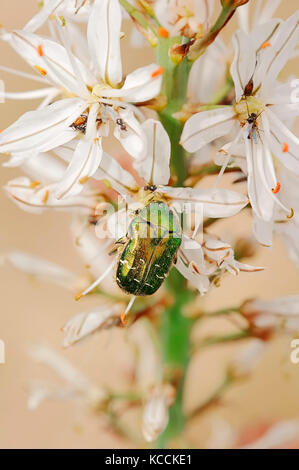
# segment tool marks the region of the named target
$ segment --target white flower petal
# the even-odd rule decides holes
[[[269,142],[271,149],[274,154],[281,162],[285,166],[290,170],[296,172],[294,173],[299,174],[299,140],[282,122],[268,107],[266,113],[269,120],[270,128],[270,137]],[[284,151],[286,147],[288,151]]]
[[[160,122],[152,119],[149,119],[142,124],[143,130],[147,138],[147,145],[148,151],[145,159],[135,161],[134,166],[142,178],[149,184],[159,185],[168,184],[170,176],[170,170],[169,166],[171,149],[170,142],[168,135],[164,128]]]
[[[109,84],[115,86],[121,82],[122,78],[122,72],[120,46],[120,40],[121,22],[122,18],[120,6],[118,0],[95,0],[90,13],[87,32],[88,42],[90,53],[96,66],[101,78]]]
[[[238,31],[233,37],[232,41],[234,48],[234,58],[231,67],[230,72],[234,82],[235,88],[236,101],[238,102],[241,98],[244,92],[246,86],[252,77],[255,70],[256,64],[256,52],[252,43],[249,39],[248,35],[243,31]]]
[[[266,246],[271,246],[272,244],[273,232],[273,222],[271,221],[265,221],[256,216],[254,218],[254,222],[253,229],[254,235],[258,242]]]
[[[226,107],[209,111],[204,111],[196,114],[189,118],[185,124],[181,138],[181,144],[188,152],[195,152],[212,141],[230,132],[234,126],[235,120],[234,122],[235,114],[232,107]]]
[[[135,117],[134,113],[131,109],[125,108],[127,109],[120,109],[119,114],[120,118],[124,121],[126,128],[125,130],[121,130],[120,126],[116,126],[114,130],[114,136],[118,139],[125,150],[132,156],[137,159],[145,158],[147,150],[147,145],[146,136],[143,130],[141,125]]]
[[[96,126],[96,116],[100,105],[96,104],[91,107],[88,117],[86,130],[86,134],[78,143],[71,161],[61,181],[57,186],[56,191],[57,198],[60,199],[78,194],[83,189],[83,185],[86,180],[95,173],[99,166],[103,152],[100,138],[96,138],[97,133]]]
[[[34,16],[29,21],[24,27],[24,31],[33,33],[34,32],[44,24],[48,18],[64,0],[47,0],[47,2],[43,2],[43,5],[39,12]]]
[[[74,61],[86,85],[93,86],[96,81],[95,77],[91,73],[74,55],[71,59],[65,48],[56,42],[37,35],[21,31],[16,31],[11,34],[9,42],[12,47],[33,67],[38,68],[46,73],[45,78],[61,88],[66,89],[80,96],[88,97],[88,92],[87,87],[85,90],[79,85],[76,73],[72,66],[72,61]]]
[[[15,268],[27,274],[68,289],[74,290],[78,281],[77,275],[68,270],[63,267],[44,259],[19,251],[12,251],[1,256],[1,260],[7,262]]]
[[[129,188],[133,189],[137,188],[137,184],[134,178],[130,173],[123,169],[119,163],[113,158],[111,156],[104,152],[98,169],[94,175],[94,178],[98,180],[107,180],[115,190],[121,194],[127,194]]]
[[[279,73],[290,58],[298,38],[298,23],[299,13],[298,11],[285,21],[280,24],[274,39],[270,39],[270,43],[271,45],[262,51],[263,53],[259,60],[259,66],[254,77],[255,87],[261,82],[262,84],[264,76],[269,76],[273,80],[275,80]]]
[[[67,347],[79,341],[99,329],[108,327],[113,325],[113,321],[119,320],[122,309],[122,304],[108,304],[92,311],[81,313],[70,319],[63,328],[64,335],[63,346]]]
[[[248,201],[247,197],[237,192],[224,189],[208,189],[186,188],[164,187],[160,187],[158,190],[166,194],[165,195],[173,200],[175,207],[178,211],[185,211],[187,207],[192,209],[193,205],[196,211],[199,205],[203,207],[203,213],[204,217],[211,217],[215,218],[222,217],[228,217],[234,215],[247,205]]]
[[[36,182],[32,182],[28,177],[18,177],[8,182],[4,188],[7,194],[15,204],[16,204],[23,210],[27,212],[38,214],[42,213],[43,211],[52,209],[66,211],[74,211],[78,213],[90,214],[91,210],[95,205],[95,201],[92,197],[84,196],[74,196],[62,201],[57,200],[56,195],[56,184],[41,185]]]
[[[85,101],[74,98],[70,99],[60,100],[42,109],[28,112],[23,115],[15,122],[0,134],[0,153],[13,152],[18,152],[27,153],[31,151],[35,153],[42,151],[46,151],[63,144],[73,139],[77,134],[69,127],[82,112],[86,106]]]
[[[158,65],[154,64],[150,64],[150,65],[140,68],[129,74],[126,78],[123,87],[119,89],[113,89],[109,90],[109,97],[121,97],[124,101],[133,103],[144,102],[156,97],[160,92],[162,81],[162,74]],[[155,76],[155,72],[157,72],[157,76]]]
[[[272,219],[274,207],[274,200],[271,194],[271,188],[269,188],[266,179],[263,165],[264,163],[264,152],[263,145],[260,141],[256,142],[252,139],[245,138],[246,151],[247,155],[248,181],[248,191],[250,200],[253,210],[259,218],[265,221],[269,221]]]

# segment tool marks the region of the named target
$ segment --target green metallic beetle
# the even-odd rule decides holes
[[[137,296],[153,295],[159,288],[167,276],[173,264],[176,260],[176,253],[181,244],[182,239],[180,223],[175,213],[170,209],[166,203],[160,200],[156,200],[145,205],[140,211],[136,211],[136,216],[131,222],[129,226],[127,236],[115,243],[119,254],[116,267],[116,281],[119,287],[127,293]]]

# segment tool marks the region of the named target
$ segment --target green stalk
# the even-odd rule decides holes
[[[167,100],[167,105],[159,114],[160,119],[169,136],[171,143],[171,168],[173,173],[177,178],[177,185],[182,186],[187,174],[187,170],[186,153],[183,148],[179,143],[183,128],[183,124],[173,117],[174,113],[179,112],[186,101],[188,78],[191,66],[190,62],[185,58],[181,64],[174,64],[169,57],[168,52],[170,48],[181,40],[181,38],[175,37],[166,39],[160,38],[157,50],[157,58],[159,63],[164,69],[164,77],[163,81],[162,92],[165,96]]]
[[[172,305],[164,311],[161,326],[161,346],[166,374],[176,387],[177,393],[174,404],[170,409],[169,422],[167,428],[158,440],[157,447],[162,448],[167,447],[170,440],[180,435],[185,425],[185,417],[183,411],[183,395],[185,374],[190,360],[190,331],[193,321],[183,315],[183,309],[193,297],[193,293],[185,287],[185,278],[174,268],[166,281],[166,285],[174,300]],[[159,114],[160,119],[169,136],[171,143],[171,166],[172,174],[177,178],[177,185],[182,186],[187,174],[186,153],[181,145],[179,144],[183,126],[173,115],[180,110],[186,101],[187,87],[190,65],[186,58],[181,64],[174,64],[170,59],[168,53],[170,48],[182,38],[160,38],[157,50],[158,63],[164,68],[164,75],[162,91],[167,100],[167,105]]]
[[[170,274],[166,282],[169,290],[175,298],[173,305],[164,311],[162,319],[161,332],[161,346],[165,368],[171,378],[172,375],[178,379],[177,388],[177,395],[174,404],[170,409],[168,426],[164,432],[159,438],[157,444],[157,448],[165,448],[170,440],[180,435],[184,428],[185,424],[185,417],[183,411],[183,396],[185,375],[190,359],[190,330],[193,324],[192,320],[183,315],[182,311],[184,306],[188,304],[193,297],[193,293],[185,288],[185,281],[179,272],[173,269]]]

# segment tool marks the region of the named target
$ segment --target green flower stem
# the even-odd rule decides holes
[[[157,50],[157,57],[158,63],[164,68],[164,73],[162,89],[162,94],[167,98],[167,105],[159,114],[160,119],[169,136],[171,143],[171,165],[172,173],[177,177],[177,186],[182,186],[187,174],[187,170],[186,153],[182,146],[179,144],[181,135],[183,128],[183,124],[174,117],[174,113],[179,112],[186,101],[188,79],[191,66],[189,62],[185,59],[181,64],[176,64],[172,62],[168,55],[169,49],[182,38],[175,37],[173,38],[160,38]]]
[[[154,29],[148,22],[142,13],[137,9],[129,2],[126,0],[119,0],[120,5],[124,8],[134,21],[135,21],[146,31],[150,30],[153,34],[157,34],[156,33]]]
[[[185,280],[179,272],[174,268],[166,281],[166,285],[174,300],[172,305],[164,311],[161,326],[161,347],[165,368],[166,378],[173,382],[177,390],[176,400],[170,410],[169,422],[166,429],[157,442],[157,447],[162,448],[167,447],[170,440],[180,435],[185,425],[185,418],[182,407],[185,374],[190,358],[190,330],[194,321],[183,315],[183,307],[188,304],[195,295],[185,287]],[[157,60],[164,70],[162,93],[166,98],[167,102],[166,106],[159,114],[160,119],[169,136],[171,143],[171,166],[172,174],[176,177],[177,185],[182,187],[187,175],[187,155],[180,143],[183,125],[174,117],[174,113],[178,112],[186,102],[187,86],[190,69],[190,63],[185,59],[179,64],[173,63],[169,57],[169,49],[175,44],[180,42],[181,38],[160,38],[157,50]]]
[[[225,378],[222,383],[218,386],[211,396],[206,399],[203,403],[198,406],[189,414],[188,418],[193,418],[197,416],[202,412],[209,408],[212,405],[217,403],[223,394],[233,382],[233,379],[230,374],[227,374]]]
[[[195,346],[195,350],[197,350],[206,347],[218,344],[220,344],[242,340],[251,336],[251,334],[250,330],[246,329],[247,330],[242,330],[238,332],[227,335],[211,337],[203,340]]]
[[[177,395],[174,403],[170,410],[168,426],[157,442],[157,448],[165,448],[170,440],[180,435],[184,428],[185,422],[185,418],[182,407],[185,374],[190,360],[190,331],[194,321],[183,315],[182,311],[183,307],[189,303],[195,295],[185,287],[185,280],[177,270],[173,269],[166,282],[169,290],[175,299],[173,305],[167,309],[163,314],[161,329],[161,345],[166,374],[173,377],[178,381],[177,386]]]
[[[207,34],[202,38],[198,40],[190,47],[188,55],[189,60],[193,61],[203,54],[209,45],[213,43],[215,39],[231,18],[235,12],[236,8],[239,6],[238,2],[223,2],[222,10],[215,23]],[[244,3],[248,3],[245,0]]]

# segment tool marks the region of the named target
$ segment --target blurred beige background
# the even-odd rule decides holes
[[[46,403],[34,412],[27,410],[27,389],[30,379],[57,379],[43,367],[33,363],[27,353],[29,346],[38,343],[47,344],[61,351],[62,326],[69,317],[96,302],[87,300],[79,304],[74,301],[71,293],[60,288],[33,280],[9,267],[0,267],[1,304],[0,325],[0,338],[6,342],[6,364],[0,366],[0,448],[42,448],[135,447],[132,443],[110,432],[103,419],[84,412],[69,403]],[[191,445],[198,446],[205,439],[211,416],[226,417],[237,429],[259,422],[271,422],[282,418],[299,417],[299,365],[292,365],[289,360],[290,347],[288,338],[280,338],[271,342],[264,358],[249,382],[235,387],[225,395],[224,405],[204,414],[189,426],[186,435]],[[68,229],[70,217],[63,214],[48,213],[39,217],[23,212],[10,202],[1,190],[0,197],[1,227],[0,232],[0,254],[16,248],[67,266],[80,274],[83,268],[72,243]],[[298,293],[299,273],[290,262],[280,241],[276,240],[272,250],[261,248],[252,263],[267,267],[264,272],[256,274],[241,274],[238,278],[226,277],[221,286],[202,301],[208,308],[215,308],[236,304],[246,298],[258,296],[268,299],[277,296]],[[81,345],[62,353],[95,381],[121,389],[127,378],[130,355],[122,332],[115,331],[112,335],[104,333],[93,337]],[[192,364],[189,379],[192,383],[187,395],[187,403],[194,404],[204,399],[218,382],[221,375],[221,362],[236,349],[237,345],[220,348],[216,346],[197,355]],[[37,1],[1,0],[1,22],[8,30],[22,27],[36,10]],[[0,106],[0,129],[5,128],[26,110],[34,109],[36,102],[8,101]],[[29,70],[20,58],[5,44],[0,43],[1,64],[24,70]],[[0,78],[5,80],[7,91],[29,90],[35,87],[30,81],[0,72]],[[150,60],[151,51],[134,50],[134,54],[128,53],[124,60],[127,69]],[[282,18],[295,11],[297,1],[287,1],[278,11]],[[0,186],[20,172],[3,168],[0,173]],[[238,220],[240,233],[249,233],[251,221],[242,215]],[[235,219],[225,224],[224,231],[229,235],[231,227],[236,227]],[[210,323],[209,330],[213,331],[214,325]],[[139,426],[138,415],[135,420]]]

